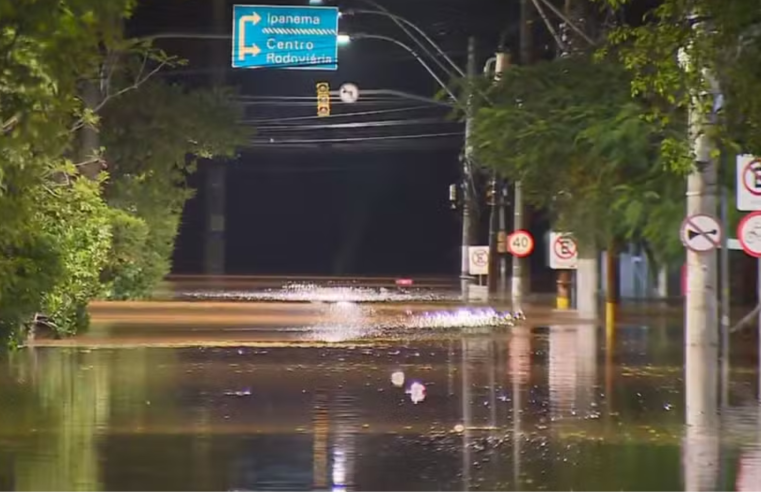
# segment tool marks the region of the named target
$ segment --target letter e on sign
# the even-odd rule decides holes
[[[578,259],[578,247],[575,239],[569,233],[551,232],[549,235],[549,266],[553,269],[577,269]]]

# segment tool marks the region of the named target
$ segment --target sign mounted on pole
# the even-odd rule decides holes
[[[508,252],[517,257],[521,258],[529,256],[534,251],[534,241],[532,235],[527,230],[516,230],[507,239],[507,246]]]
[[[359,89],[355,84],[351,83],[345,83],[340,87],[339,94],[341,101],[345,103],[350,104],[357,102],[359,98]]]
[[[737,209],[741,211],[761,211],[761,159],[755,157],[750,155],[741,155],[737,157],[737,178],[736,183]]]
[[[313,70],[337,70],[338,40],[338,26],[339,10],[335,7],[233,5],[232,64],[233,68],[275,68]]]
[[[753,212],[742,219],[738,226],[737,232],[738,238],[743,250],[752,257],[761,258],[761,212]]]
[[[577,269],[578,261],[578,247],[574,238],[569,233],[549,232],[549,265],[551,269]]]
[[[489,271],[489,246],[471,246],[469,249],[469,273],[472,275],[488,275]]]
[[[720,247],[722,236],[722,229],[717,219],[711,216],[703,214],[697,214],[689,216],[683,221],[680,232],[681,239],[686,248],[694,252],[699,253],[709,252]]]

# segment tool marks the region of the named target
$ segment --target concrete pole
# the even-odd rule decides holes
[[[499,234],[505,232],[504,206],[502,192],[502,181],[496,172],[493,172],[490,184],[491,190],[489,233],[489,246],[490,250],[488,283],[490,293],[495,293],[498,289],[498,268],[500,275],[500,279],[502,279],[503,271],[507,269],[504,263],[506,252],[499,253],[498,248]],[[509,67],[509,54],[504,52],[498,52],[495,57],[495,68],[494,79],[495,83],[500,80],[501,74]],[[484,68],[485,75],[488,75],[489,60]]]
[[[615,247],[612,243],[606,253],[606,272],[605,311],[605,326],[612,329],[615,325],[617,307],[619,300],[619,257]]]
[[[225,273],[225,234],[226,226],[225,222],[226,188],[226,167],[224,162],[211,161],[206,163],[208,171],[205,184],[206,198],[206,224],[204,262],[204,274],[209,275],[221,275]],[[220,43],[214,47],[214,69],[212,73],[212,83],[215,87],[225,84],[227,66],[230,64],[230,53],[229,46]],[[215,31],[221,34],[229,31],[229,23],[227,19],[227,3],[223,0],[215,0],[213,6],[213,19]]]
[[[685,298],[685,390],[687,434],[685,438],[684,452],[685,490],[714,490],[716,469],[712,464],[718,463],[719,446],[717,434],[718,390],[718,362],[717,255],[715,250],[709,253],[696,253],[688,249],[686,254],[687,264],[687,290]],[[701,213],[715,216],[717,209],[716,197],[718,178],[717,165],[711,154],[715,147],[710,135],[710,115],[702,108],[701,97],[709,94],[693,94],[688,117],[689,136],[695,160],[693,170],[687,177],[686,210],[687,216]],[[711,90],[718,94],[718,86],[711,74],[701,68],[704,80],[712,85]],[[686,53],[680,52],[680,62],[685,70],[694,70]]]
[[[656,284],[656,297],[660,300],[664,300],[668,298],[669,294],[668,275],[669,273],[667,265],[663,265],[658,267]]]
[[[532,53],[532,19],[533,11],[530,0],[521,0],[520,5],[521,18],[520,25],[520,64],[525,65],[531,63]],[[527,260],[513,256],[512,261],[511,293],[513,305],[520,306],[520,305],[527,292],[527,288],[524,267]],[[527,225],[525,222],[522,184],[519,180],[514,183],[513,210],[513,230],[525,229]]]
[[[467,300],[469,286],[472,280],[469,274],[469,247],[472,243],[473,231],[471,220],[471,210],[473,203],[473,192],[472,159],[473,155],[472,138],[472,128],[473,122],[472,111],[472,93],[468,100],[465,130],[465,147],[462,160],[463,168],[463,206],[461,260],[461,287],[463,298]],[[476,42],[474,37],[469,37],[468,44],[467,76],[469,83],[473,82],[476,74]]]
[[[686,254],[687,264],[687,290],[685,300],[685,343],[687,347],[692,346],[712,347],[716,353],[718,345],[717,276],[717,254],[715,250],[707,253],[697,253],[688,249]],[[716,163],[710,153],[716,148],[708,133],[708,117],[701,108],[698,100],[694,100],[689,111],[689,129],[695,160],[694,168],[687,178],[686,211],[687,216],[698,214],[717,215],[716,186],[718,177]]]
[[[584,248],[579,250],[579,256],[576,276],[577,280],[576,290],[577,294],[577,311],[583,318],[597,319],[599,312],[599,276],[598,272],[599,268],[598,256],[595,248]]]
[[[499,234],[503,235],[505,246],[505,252],[499,256],[499,284],[498,289],[503,300],[507,291],[507,254],[506,249],[507,245],[506,222],[506,197],[503,191],[506,186],[504,180],[500,183],[499,194],[500,194],[499,201],[498,220]]]

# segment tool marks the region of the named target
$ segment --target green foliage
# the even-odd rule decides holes
[[[44,231],[56,238],[56,246],[63,268],[56,280],[54,288],[47,292],[42,302],[42,311],[54,321],[60,334],[73,334],[87,327],[88,319],[86,309],[88,302],[102,293],[100,274],[109,256],[111,245],[111,226],[109,209],[101,197],[100,182],[80,178],[72,181],[70,185],[56,187],[49,192],[50,197],[42,197],[40,209]]]
[[[107,201],[116,208],[114,256],[103,278],[110,283],[109,297],[116,299],[148,297],[169,270],[181,214],[185,203],[192,195],[186,184],[187,173],[194,172],[197,158],[232,157],[236,148],[245,142],[249,132],[237,124],[241,115],[238,108],[231,104],[229,92],[203,90],[189,91],[157,81],[146,83],[139,91],[128,94],[117,100],[104,111],[102,136],[111,175],[106,191]]]
[[[727,150],[754,153],[761,153],[761,95],[757,89],[761,81],[761,12],[757,0],[694,0],[665,0],[649,13],[644,23],[620,26],[611,32],[609,51],[613,52],[632,75],[631,89],[633,94],[648,98],[650,118],[663,124],[667,124],[677,118],[685,120],[687,107],[694,101],[701,105],[707,113],[713,104],[712,92],[720,91],[725,97],[722,114],[711,133]],[[666,139],[664,153],[673,167],[682,170],[691,169],[692,162],[687,139]],[[619,7],[629,2],[620,0],[598,0]]]
[[[97,296],[124,298],[148,295],[167,272],[182,209],[191,192],[185,185],[185,175],[194,170],[195,159],[230,155],[247,135],[236,126],[240,115],[230,104],[228,92],[189,91],[157,82],[142,88],[147,78],[160,68],[180,61],[152,47],[148,41],[122,39],[121,21],[130,14],[135,0],[11,0],[0,3],[0,339],[20,340],[24,325],[37,313],[48,314],[62,335],[77,332],[87,325],[86,303]],[[72,162],[66,157],[83,154],[76,149],[78,131],[85,127],[101,127],[102,143],[108,145],[109,177],[90,162]],[[83,82],[106,74],[108,88],[101,102],[86,108],[82,99]],[[104,148],[82,158],[102,157]]]
[[[620,65],[608,59],[577,56],[524,67],[512,67],[489,92],[489,104],[483,104],[476,112],[473,139],[478,160],[492,166],[509,179],[522,181],[527,198],[534,206],[551,211],[558,229],[571,230],[586,247],[606,247],[620,239],[650,242],[660,257],[670,256],[675,241],[666,240],[661,230],[654,229],[651,224],[670,216],[673,192],[681,181],[679,174],[665,172],[656,147],[666,134],[665,128],[645,119],[643,105],[631,97],[629,75]]]

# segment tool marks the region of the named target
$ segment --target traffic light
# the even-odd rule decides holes
[[[316,85],[317,97],[317,117],[325,117],[330,115],[330,88],[328,82],[321,82]]]

